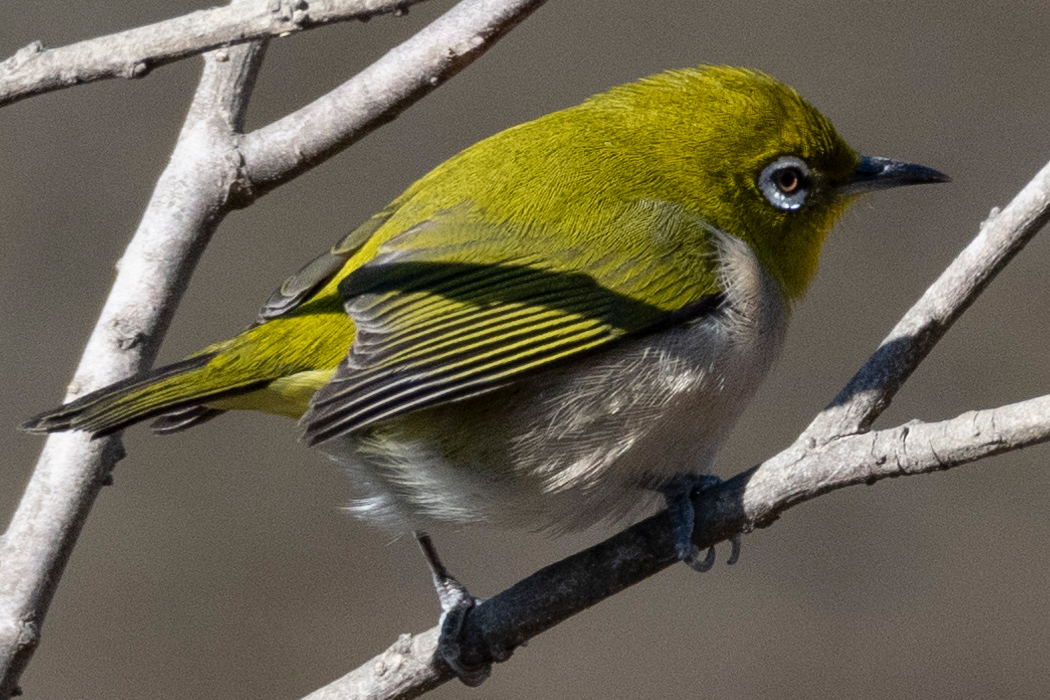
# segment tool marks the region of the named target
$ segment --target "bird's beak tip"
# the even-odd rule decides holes
[[[874,190],[913,185],[951,182],[951,178],[938,170],[922,165],[876,156],[862,156],[851,177],[839,188],[843,194],[857,194]]]

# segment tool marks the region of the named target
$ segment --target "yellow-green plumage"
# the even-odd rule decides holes
[[[944,179],[936,171],[879,159],[861,159],[797,93],[762,73],[724,66],[665,72],[590,98],[581,104],[501,132],[448,159],[281,287],[266,305],[254,327],[179,364],[92,394],[27,423],[28,430],[84,429],[103,433],[158,414],[162,430],[181,429],[230,409],[254,409],[302,419],[308,443],[322,443],[344,463],[369,500],[361,509],[411,521],[537,518],[558,527],[566,509],[541,504],[544,495],[563,492],[594,501],[582,519],[677,471],[706,471],[715,451],[776,354],[790,305],[801,297],[815,272],[824,237],[853,194],[866,189]],[[641,471],[633,465],[657,440],[672,441],[670,465]],[[695,445],[683,445],[691,433],[676,423],[696,420]]]
[[[714,140],[701,123],[667,124],[668,101],[687,101],[689,109],[707,112],[742,109],[732,101],[753,100],[756,132],[778,134],[787,151],[826,165],[830,175],[845,178],[856,167],[857,155],[839,140],[832,126],[794,93],[756,72],[724,68],[705,72],[674,71],[649,78],[639,86],[629,84],[594,97],[579,105],[503,131],[440,165],[407,190],[390,208],[394,212],[315,297],[339,302],[338,283],[371,258],[389,238],[436,215],[455,211],[468,226],[476,222],[494,229],[502,238],[481,239],[470,251],[470,261],[481,264],[506,262],[505,236],[514,240],[516,249],[533,243],[539,255],[560,270],[585,269],[598,276],[603,286],[654,302],[667,311],[718,289],[714,274],[698,275],[694,257],[708,254],[702,241],[668,235],[663,240],[624,233],[633,229],[666,230],[633,206],[639,198],[683,203],[683,209],[704,213],[707,224],[723,230],[748,232],[750,197],[733,196],[741,186],[753,188],[744,172],[710,165],[718,160],[734,164],[733,153],[747,152],[749,135],[737,133],[740,143],[724,143],[720,150],[699,147]],[[785,233],[759,249],[760,258],[781,262],[785,293],[794,299],[802,294],[815,271],[821,242],[840,208],[832,208],[809,220],[795,221],[764,211],[750,213]],[[642,265],[658,256],[666,265],[641,280],[633,275],[614,276],[626,264]],[[678,176],[657,181],[646,164],[657,152],[674,161],[661,169]],[[706,102],[695,102],[693,83],[723,83],[729,89],[709,92]],[[262,408],[272,401],[268,391],[238,400],[246,408],[256,399]],[[342,359],[353,335],[348,327],[331,366]],[[749,153],[753,170],[774,154]],[[750,98],[730,91],[742,82],[749,83]],[[585,258],[597,249],[604,260],[591,262]],[[712,172],[720,181],[706,182],[698,176]],[[296,318],[309,309],[293,311]],[[537,171],[548,176],[537,181]],[[494,185],[479,189],[478,182]]]

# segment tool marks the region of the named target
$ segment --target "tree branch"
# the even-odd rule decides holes
[[[787,509],[834,490],[860,484],[873,484],[884,479],[946,470],[994,455],[1050,441],[1050,395],[997,408],[967,413],[950,420],[933,423],[914,422],[891,429],[851,435],[808,450],[800,443],[696,497],[695,543],[703,549],[758,527],[768,527]],[[476,607],[468,618],[464,634],[464,659],[469,663],[491,662],[487,649],[513,649],[572,616],[676,563],[671,523],[665,510],[598,544],[538,571]],[[437,655],[438,626],[417,635],[403,635],[391,647],[343,677],[306,696],[305,700],[334,700],[338,699],[401,700],[416,697],[456,676]]]
[[[768,526],[786,509],[831,491],[858,484],[873,484],[879,480],[946,470],[987,457],[1050,441],[1050,394],[997,408],[968,412],[949,420],[931,423],[913,421],[897,427],[873,432],[857,433],[816,444],[800,441],[746,474],[746,488],[732,494],[731,498],[739,497],[744,518],[743,529]]]
[[[772,523],[787,509],[834,490],[896,477],[942,471],[994,455],[1050,441],[1050,395],[992,409],[969,412],[949,420],[931,423],[914,421],[896,428],[862,433],[950,325],[1050,217],[1050,163],[1037,174],[1002,212],[994,212],[976,237],[905,316],[832,405],[820,414],[791,446],[757,466],[695,496],[694,542],[702,549]],[[497,661],[489,650],[512,650],[577,613],[677,562],[667,512],[661,512],[590,548],[536,572],[473,609],[463,631],[463,659],[468,665]],[[350,673],[307,696],[307,700],[358,698],[385,700],[413,698],[455,676],[437,654],[438,627],[417,635],[403,635],[394,645]],[[882,384],[870,379],[864,390],[886,398],[882,404],[848,389],[869,376],[882,377]],[[843,405],[852,407],[846,415],[871,417],[862,427],[843,418]]]
[[[136,233],[120,263],[117,278],[85,350],[66,399],[133,374],[152,362],[161,338],[208,239],[223,217],[226,186],[235,171],[232,135],[239,128],[263,52],[263,45],[251,44],[207,55],[202,77],[168,166],[162,174]],[[0,559],[4,564],[0,580],[0,699],[16,693],[17,681],[38,644],[42,622],[87,514],[115,463],[124,455],[119,436],[94,439],[84,432],[50,435],[27,488],[0,545]]]
[[[153,68],[221,47],[272,37],[279,37],[314,27],[351,20],[366,20],[377,15],[404,11],[408,7],[424,0],[259,0],[203,10],[149,25],[53,49],[45,49],[40,41],[31,43],[0,64],[0,107],[25,98],[81,84],[112,78],[140,78],[150,73]]]
[[[1036,174],[1003,210],[994,209],[982,225],[979,233],[896,325],[877,350],[822,413],[817,416],[803,434],[807,438],[823,440],[867,429],[889,405],[894,395],[937,342],[994,278],[1050,219],[1050,162]]]
[[[353,78],[317,100],[277,121],[245,136],[241,148],[244,160],[244,189],[259,196],[339,152],[379,126],[394,119],[411,104],[446,81],[484,52],[500,38],[547,0],[464,0],[411,38],[392,50]]]

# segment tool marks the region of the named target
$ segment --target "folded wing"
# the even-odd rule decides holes
[[[696,278],[696,270],[657,257],[676,253],[653,246],[596,256],[546,238],[536,231],[515,235],[501,227],[472,221],[460,210],[441,214],[386,241],[375,258],[342,280],[340,291],[356,330],[351,350],[329,383],[316,393],[303,421],[307,443],[315,444],[415,410],[495,390],[524,376],[603,348],[627,336],[642,334],[713,312],[722,300],[713,274]],[[675,225],[687,225],[687,216]]]

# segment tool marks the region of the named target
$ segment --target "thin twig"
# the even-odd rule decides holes
[[[803,434],[806,439],[824,440],[867,429],[889,405],[894,395],[942,336],[1006,265],[1050,219],[1050,162],[1036,174],[1004,209],[993,212],[983,224],[979,233],[901,319],[875,352],[823,412],[817,416]]]
[[[46,49],[40,41],[31,43],[0,64],[0,107],[31,96],[104,79],[144,77],[156,67],[221,47],[267,38],[283,36],[317,26],[352,20],[366,20],[376,15],[399,12],[423,0],[260,0],[193,12],[179,17],[133,29],[53,49]]]
[[[883,479],[942,471],[988,457],[1050,441],[1050,394],[991,409],[967,412],[949,420],[930,423],[913,421],[894,428],[853,434],[817,444],[798,442],[748,473],[746,489],[739,494],[745,519],[744,528],[768,526],[787,508],[833,490],[859,484],[872,484]]]

